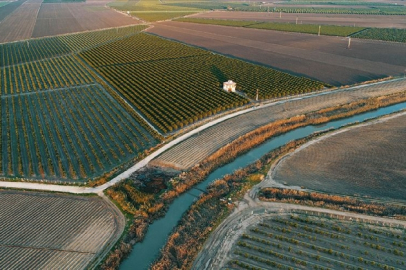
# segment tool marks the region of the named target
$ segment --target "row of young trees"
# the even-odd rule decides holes
[[[7,67],[0,70],[2,79],[1,90],[1,95],[14,94],[60,88],[89,84],[93,82],[93,80],[83,67],[77,63],[75,59],[71,56],[66,56],[59,58],[53,58],[46,60],[30,62],[29,63]]]
[[[115,101],[111,98],[99,86],[89,86],[78,88],[42,93],[35,93],[28,95],[20,95],[4,98],[2,106],[3,116],[2,134],[4,143],[8,149],[2,160],[4,171],[4,175],[8,176],[52,178],[56,176],[68,180],[85,179],[93,175],[99,174],[135,157],[156,144],[157,140],[137,122]]]
[[[35,39],[24,41],[2,44],[0,44],[0,67],[8,66],[23,63],[45,59],[68,54],[82,50],[91,48],[98,45],[114,41],[120,38],[136,34],[147,27],[144,25],[136,25],[134,26],[118,28],[74,34],[45,38]]]
[[[268,68],[255,65],[242,61],[210,53],[206,51],[146,34],[140,34],[101,46],[79,54],[102,75],[116,89],[156,126],[162,131],[166,133],[192,123],[207,116],[247,103],[248,99],[233,93],[227,93],[221,89],[223,82],[232,79],[236,81],[238,90],[249,97],[255,98],[258,90],[260,99],[303,93],[320,89],[324,87],[322,83],[305,78],[300,78]]]

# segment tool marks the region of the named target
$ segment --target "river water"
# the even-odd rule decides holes
[[[183,215],[202,192],[212,181],[223,177],[224,175],[229,174],[236,170],[247,166],[260,158],[267,153],[291,141],[306,137],[317,131],[321,131],[332,128],[338,128],[342,126],[357,122],[362,122],[368,119],[383,116],[406,108],[406,102],[382,108],[374,111],[364,113],[347,118],[329,122],[325,124],[313,126],[312,125],[296,129],[286,133],[270,139],[259,146],[240,156],[232,162],[217,169],[210,174],[207,179],[188,192],[183,194],[173,201],[164,217],[154,222],[149,228],[142,243],[136,244],[128,258],[124,261],[120,267],[121,270],[147,270],[154,260],[158,257],[160,250],[164,246],[169,235]]]

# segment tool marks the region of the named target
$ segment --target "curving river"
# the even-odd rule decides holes
[[[279,147],[284,145],[290,141],[300,139],[308,136],[315,132],[333,128],[338,128],[342,126],[357,122],[362,122],[371,118],[375,118],[399,111],[406,108],[406,102],[382,108],[374,111],[364,113],[347,118],[329,122],[321,125],[302,127],[270,139],[259,146],[240,156],[232,162],[217,169],[211,173],[205,181],[200,183],[196,187],[180,196],[171,204],[166,214],[163,218],[156,221],[150,226],[146,234],[143,242],[135,245],[129,257],[124,261],[120,267],[121,270],[146,270],[158,256],[161,248],[164,246],[169,235],[183,215],[202,192],[213,180],[221,178],[225,175],[231,173],[237,169],[245,167],[252,163],[267,153]]]

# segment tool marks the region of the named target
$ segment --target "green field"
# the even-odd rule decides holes
[[[165,1],[151,0],[141,0],[139,1],[131,1],[123,2],[119,1],[110,3],[108,5],[115,9],[126,12],[130,12],[131,15],[148,22],[152,22],[157,21],[166,20],[183,16],[203,11],[199,8],[192,8],[184,6],[175,6],[169,5],[162,3]]]
[[[405,256],[406,252],[406,232],[404,228],[393,228],[375,224],[376,225],[354,221],[331,218],[327,216],[301,213],[285,215],[280,215],[269,218],[249,228],[238,240],[233,249],[233,259],[227,264],[234,269],[340,269],[404,269],[406,264]]]
[[[123,37],[135,34],[146,28],[144,24],[134,26],[97,31],[66,35],[47,38],[36,39],[25,41],[1,44],[0,45],[0,67],[49,58],[68,54],[91,48],[95,46],[113,41]]]
[[[264,22],[246,21],[224,20],[207,19],[191,18],[181,18],[176,20],[179,21],[206,24],[222,25],[227,26],[242,27],[260,29],[272,30],[292,32],[296,32],[314,34],[318,34],[319,29],[319,25],[311,24],[302,24],[282,23]],[[327,25],[322,25],[320,29],[320,34],[322,35],[343,36],[347,36],[365,29],[364,27],[341,26]]]
[[[228,93],[222,90],[222,83],[229,79],[236,80],[238,90],[254,99],[258,88],[260,99],[264,99],[313,91],[325,87],[322,83],[305,78],[300,78],[268,68],[215,54],[207,51],[167,40],[148,34],[140,34],[135,36],[89,50],[79,54],[152,123],[165,133],[182,127],[208,116],[231,108],[240,106],[248,102],[246,98],[234,93]]]
[[[399,42],[406,42],[406,29],[385,29],[375,28],[371,28],[354,35],[352,36],[356,38],[368,39],[372,39],[388,41]]]
[[[48,180],[60,182],[85,181],[98,176],[138,156],[158,143],[160,136],[131,108],[90,69],[76,57],[76,52],[111,42],[134,34],[145,28],[144,25],[114,29],[4,44],[0,45],[2,51],[0,73],[1,115],[2,153],[0,159],[0,176],[8,178],[21,178],[35,180]]]
[[[148,130],[139,123],[115,100],[101,87],[95,84],[67,89],[16,95],[2,95],[1,99],[2,121],[2,139],[1,174],[7,177],[15,177],[50,179],[58,179],[62,181],[83,180],[110,170],[121,163],[134,157],[138,154],[156,144],[157,141]]]

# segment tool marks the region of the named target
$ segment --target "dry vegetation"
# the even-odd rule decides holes
[[[406,81],[397,81],[363,87],[346,92],[340,92],[302,99],[274,105],[263,108],[259,108],[252,112],[235,117],[207,129],[192,137],[167,151],[153,161],[152,164],[167,166],[183,169],[187,169],[202,161],[203,159],[244,134],[271,122],[280,119],[284,119],[318,110],[324,108],[333,107],[338,104],[344,104],[359,100],[363,97],[371,97],[404,91],[405,87]]]
[[[120,236],[124,227],[124,217],[115,207],[98,197],[82,197],[35,192],[15,191],[0,190],[0,215],[2,219],[0,226],[0,269],[83,269],[96,262],[97,257],[110,247]]]
[[[404,135],[406,131],[404,124],[406,120],[406,116],[400,116],[381,123],[358,128],[326,138],[299,151],[283,159],[275,169],[272,178],[278,182],[283,182],[289,185],[301,186],[309,189],[332,193],[367,196],[377,198],[404,199],[405,188],[406,140]]]
[[[224,147],[208,157],[197,166],[175,178],[166,191],[159,195],[151,196],[136,189],[129,179],[115,186],[107,191],[109,196],[119,203],[122,208],[133,215],[135,221],[131,226],[130,232],[111,254],[103,266],[103,269],[117,269],[119,262],[131,252],[131,244],[142,240],[148,223],[163,215],[167,207],[175,198],[206,178],[213,170],[224,164],[229,162],[238,156],[271,137],[308,124],[323,123],[341,117],[346,117],[382,106],[394,102],[399,102],[406,99],[405,95],[400,95],[385,99],[373,98],[356,102],[342,106],[336,106],[329,110],[322,110],[321,113],[315,112],[272,123],[247,134]],[[196,206],[197,213],[190,211],[185,215],[183,224],[193,224],[193,235],[189,226],[181,226],[177,228],[182,236],[177,236],[177,230],[170,238],[170,243],[165,247],[163,255],[156,265],[157,269],[175,269],[179,266],[186,267],[191,263],[198,250],[198,246],[202,244],[210,231],[207,227],[214,226],[226,209],[213,203],[224,197],[235,195],[241,196],[245,190],[259,179],[255,177],[246,179],[249,174],[256,173],[264,166],[270,163],[277,157],[294,149],[307,140],[299,140],[288,144],[282,148],[278,149],[263,157],[258,161],[244,169],[236,172],[232,175],[226,177],[225,182],[216,182],[208,195],[202,197],[202,207]],[[209,217],[204,202],[208,203],[207,207],[212,209]],[[202,219],[197,225],[196,214],[200,219],[203,215],[208,219]],[[137,231],[137,222],[143,225]],[[189,251],[186,256],[185,250]]]

